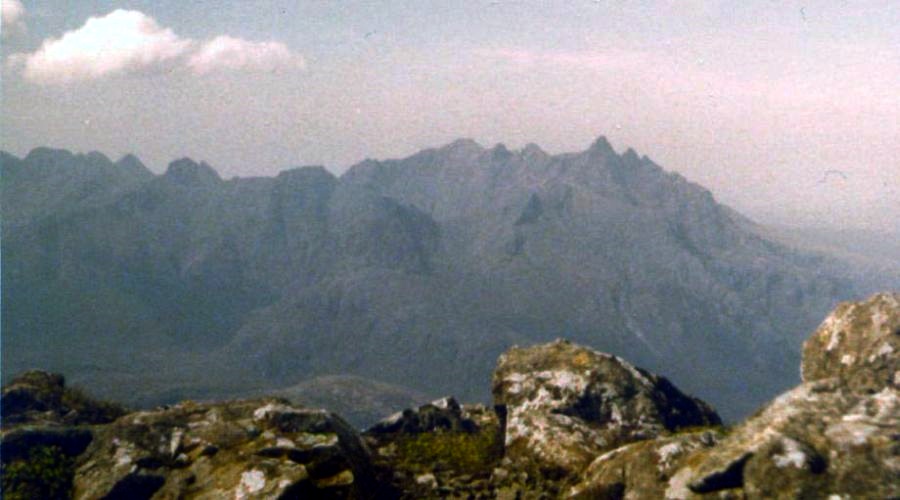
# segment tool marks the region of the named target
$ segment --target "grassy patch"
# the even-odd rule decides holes
[[[492,470],[497,461],[502,457],[503,447],[495,432],[486,431],[471,433],[449,432],[429,432],[404,437],[397,442],[399,464],[402,468],[413,469],[442,467],[456,471],[462,474],[473,474]]]
[[[55,446],[42,446],[30,450],[26,459],[16,460],[2,466],[2,486],[3,498],[10,500],[23,500],[42,499],[53,500],[70,498],[74,473],[74,458],[66,456],[61,449]]]

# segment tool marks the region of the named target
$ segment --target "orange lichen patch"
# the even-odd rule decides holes
[[[572,361],[573,365],[577,367],[584,367],[590,364],[591,359],[588,353],[582,351],[575,355]]]

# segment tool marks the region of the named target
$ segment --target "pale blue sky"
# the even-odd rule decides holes
[[[173,158],[186,155],[208,161],[226,176],[270,175],[290,166],[320,163],[337,173],[366,157],[397,157],[466,136],[488,145],[501,141],[512,149],[534,141],[551,152],[581,150],[602,133],[621,151],[630,146],[711,189],[719,199],[763,220],[899,229],[900,196],[900,2],[821,1],[580,1],[536,2],[495,0],[458,2],[242,1],[124,1],[42,2],[22,0],[24,16],[3,26],[2,148],[21,155],[37,145],[101,151],[113,157],[132,151],[158,172]],[[98,76],[50,81],[57,60],[51,60],[26,77],[25,65],[46,40],[83,27],[90,16],[104,17],[117,9],[134,10],[169,32],[180,52],[161,63],[134,63]],[[303,64],[261,64],[201,71],[191,58],[209,41],[223,35],[249,42],[273,42]],[[840,169],[847,178],[824,173]],[[260,58],[277,56],[257,51]]]

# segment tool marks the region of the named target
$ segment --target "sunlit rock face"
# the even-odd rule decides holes
[[[505,409],[505,442],[507,458],[523,467],[546,475],[563,477],[579,472],[602,452],[632,441],[654,438],[684,427],[720,424],[719,417],[708,405],[679,391],[667,380],[635,367],[617,357],[562,341],[528,348],[514,348],[501,356],[493,380],[493,393],[496,406]]]
[[[856,303],[842,303],[827,318],[813,335],[804,343],[802,370],[803,381],[808,382],[836,376],[847,389],[858,392],[879,391],[885,387],[900,388],[900,294],[883,293],[873,296],[867,301]]]
[[[683,498],[733,490],[752,498],[788,497],[793,498],[894,498],[900,495],[900,455],[896,438],[900,430],[900,401],[897,384],[898,355],[897,351],[900,323],[900,294],[878,294],[865,302],[840,304],[805,344],[803,363],[803,384],[783,394],[736,428],[719,446],[695,453],[668,483],[667,498]]]

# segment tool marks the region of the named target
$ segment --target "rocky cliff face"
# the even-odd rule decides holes
[[[184,402],[174,406],[130,413],[70,392],[61,376],[31,371],[3,388],[2,471],[4,498],[526,498],[640,499],[737,498],[895,498],[900,496],[900,451],[896,440],[900,427],[900,294],[879,294],[864,302],[841,304],[805,343],[802,384],[776,398],[748,419],[731,428],[721,427],[719,417],[706,403],[682,393],[667,380],[610,355],[564,341],[507,351],[500,359],[494,374],[494,406],[464,405],[449,397],[392,415],[361,434],[330,412],[289,405],[285,400],[267,399],[212,403]]]

